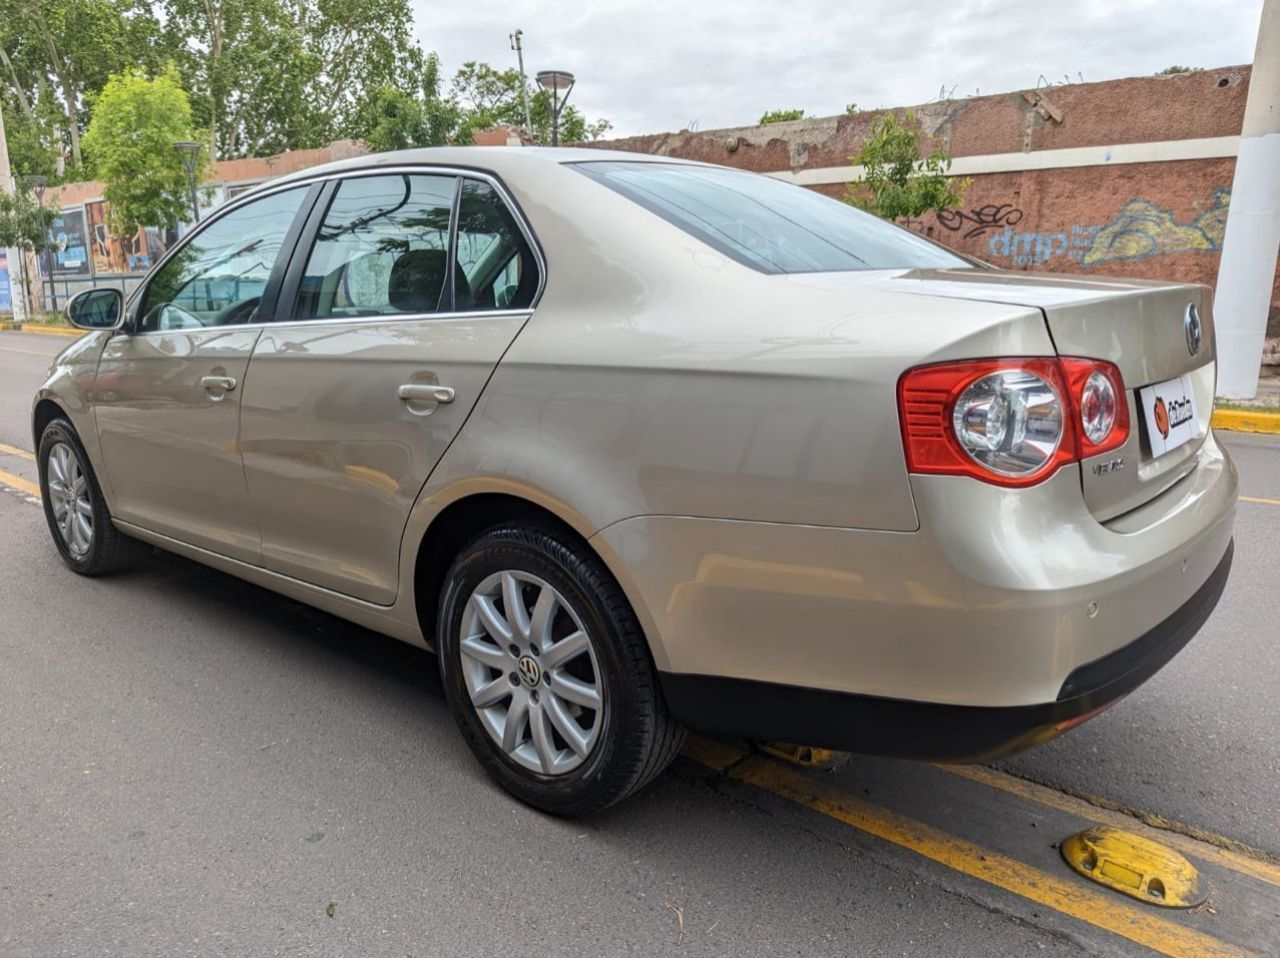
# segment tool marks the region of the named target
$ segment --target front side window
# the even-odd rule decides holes
[[[732,259],[765,273],[790,273],[909,268],[953,268],[971,266],[969,262],[916,235],[824,195],[768,177],[722,167],[669,163],[609,161],[574,163],[575,169],[630,199]]]
[[[392,174],[352,178],[341,181],[321,224],[302,279],[295,317],[299,319],[337,318],[430,313],[450,309],[448,275],[450,223],[457,181],[455,176]]]
[[[524,309],[531,306],[538,286],[538,273],[531,249],[520,230],[511,212],[490,184],[473,180],[464,180],[461,190],[456,251],[458,270],[456,277],[456,309],[462,310]]]
[[[266,196],[228,212],[197,233],[159,268],[148,284],[138,308],[137,330],[143,332],[201,328],[257,321],[258,306],[289,229],[309,188],[304,186]]]

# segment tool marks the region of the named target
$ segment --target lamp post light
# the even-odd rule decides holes
[[[48,281],[48,298],[52,305],[54,299],[53,282],[53,264],[48,244],[48,225],[45,220],[43,200],[48,184],[48,177],[41,175],[30,175],[23,178],[26,189],[35,196],[40,212],[40,219],[42,235],[42,254],[44,262],[44,273],[41,284],[41,311],[45,310],[45,281]]]
[[[178,141],[173,144],[179,154],[187,174],[193,218],[193,225],[199,221],[199,208],[196,183],[196,173],[201,147],[198,142],[190,141]]]
[[[561,112],[575,83],[574,75],[570,72],[558,70],[547,70],[536,73],[536,79],[539,84],[552,92],[551,118],[552,122],[552,146],[558,146],[558,125]],[[559,94],[563,88],[563,97]]]

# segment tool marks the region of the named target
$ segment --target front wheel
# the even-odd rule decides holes
[[[549,525],[515,524],[493,528],[465,547],[450,568],[443,589],[436,640],[445,693],[465,739],[493,779],[521,800],[550,813],[573,816],[605,808],[644,786],[669,764],[683,741],[684,731],[669,714],[659,692],[643,634],[626,598],[603,564],[581,540]]]
[[[37,458],[43,507],[52,537],[63,560],[74,572],[92,576],[113,572],[132,564],[145,548],[140,543],[122,534],[115,528],[97,480],[77,433],[66,419],[58,418],[49,423],[41,436]]]

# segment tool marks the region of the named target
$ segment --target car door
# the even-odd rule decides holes
[[[397,593],[401,539],[411,508],[431,471],[465,421],[493,369],[530,314],[540,282],[540,264],[530,237],[497,183],[474,175],[407,170],[350,176],[330,184],[316,206],[282,288],[277,320],[264,330],[254,349],[243,394],[240,436],[248,491],[261,535],[263,564],[272,570],[375,603],[392,604]]]
[[[175,250],[149,279],[131,305],[129,323],[106,344],[95,376],[95,416],[104,466],[115,494],[115,518],[242,561],[259,562],[259,535],[248,500],[237,440],[242,396],[249,358],[283,276],[287,258],[282,255],[302,230],[301,211],[312,187],[298,186],[244,202],[207,223]]]

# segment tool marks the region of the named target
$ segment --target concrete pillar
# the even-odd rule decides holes
[[[13,248],[6,250],[13,318],[18,323],[24,322],[28,314],[25,287],[21,280],[22,268],[22,252]],[[11,171],[2,111],[0,111],[0,191],[12,194],[16,192],[16,185]]]
[[[1256,396],[1262,350],[1280,246],[1280,0],[1265,0],[1261,19],[1232,190],[1214,306],[1218,354],[1218,396],[1229,399],[1247,399]]]

